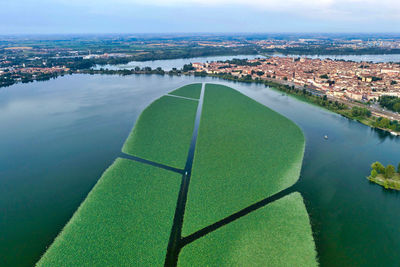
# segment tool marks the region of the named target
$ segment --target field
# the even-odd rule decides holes
[[[181,175],[151,166],[125,159],[118,159],[107,170],[68,223],[36,266],[162,266],[165,258],[166,249],[174,215],[177,196],[181,179]]]
[[[293,189],[281,192],[296,182],[299,176],[304,150],[304,138],[300,129],[288,119],[228,87],[218,85],[206,84],[192,171],[187,165],[184,170],[188,174],[177,173],[127,159],[119,159],[106,171],[67,225],[39,262],[39,266],[163,266],[165,261],[172,266],[176,263],[181,266],[317,266],[316,252],[307,211],[300,194],[296,192],[289,194]],[[197,101],[164,95],[143,111],[123,148],[125,153],[182,169],[186,162],[196,116]],[[252,209],[233,218],[233,214],[279,192],[270,203],[258,204],[257,209]],[[205,235],[188,235],[230,216],[231,220],[217,226],[213,225]],[[180,88],[181,93],[194,88],[189,86]],[[178,215],[174,220],[175,210]]]
[[[254,203],[270,196],[294,184],[298,179],[301,167],[305,141],[301,131],[293,122],[253,100],[230,88],[220,85],[207,84],[206,86],[202,113],[194,160],[193,172],[190,184],[186,207],[183,234],[187,235],[224,218]]]
[[[178,266],[287,266],[317,266],[315,246],[313,240],[308,215],[301,196],[299,193],[293,193],[232,222],[184,247],[180,255]]]
[[[192,135],[197,107],[198,102],[196,101],[167,96],[164,96],[154,102],[144,110],[138,119],[133,130],[123,146],[123,152],[135,156],[174,167],[184,169]]]
[[[171,92],[168,94],[174,95],[186,97],[195,99],[199,99],[200,97],[202,83],[196,83],[196,84],[192,84],[186,85]]]

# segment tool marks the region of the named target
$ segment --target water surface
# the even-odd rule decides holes
[[[119,154],[123,143],[140,112],[155,99],[184,84],[194,82],[210,82],[223,83],[236,89],[290,118],[303,129],[306,139],[306,150],[301,176],[297,186],[304,198],[310,215],[321,266],[400,266],[400,193],[387,191],[365,179],[369,172],[371,162],[378,160],[385,164],[397,164],[400,160],[400,139],[350,120],[315,106],[303,102],[261,85],[229,82],[213,78],[181,76],[136,75],[130,76],[72,75],[49,81],[15,85],[0,89],[0,209],[0,266],[30,266],[36,262],[65,224],[104,171]],[[328,140],[323,139],[324,135],[328,135]]]
[[[136,67],[144,68],[145,67],[150,67],[153,69],[160,67],[165,71],[169,71],[174,68],[181,69],[185,64],[196,63],[204,63],[214,61],[224,61],[234,59],[234,58],[239,59],[249,59],[262,58],[262,55],[236,55],[232,56],[214,56],[206,57],[184,58],[168,60],[163,60],[141,61],[132,61],[126,64],[110,65],[103,65],[105,66],[97,65],[94,69],[99,69],[101,68],[113,70],[128,69],[133,69]]]

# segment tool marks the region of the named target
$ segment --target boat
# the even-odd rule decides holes
[[[395,132],[392,131],[389,133],[395,136],[398,136],[399,134]]]
[[[326,135],[325,134],[324,139],[328,139],[328,136]]]

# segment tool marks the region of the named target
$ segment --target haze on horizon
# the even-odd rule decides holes
[[[338,32],[382,33],[399,32],[400,26],[400,1],[394,0],[257,0],[250,1],[234,0],[159,0],[152,1],[126,0],[42,0],[35,1],[27,0],[3,0],[2,7],[0,11],[0,34],[99,33],[143,33],[226,32]]]

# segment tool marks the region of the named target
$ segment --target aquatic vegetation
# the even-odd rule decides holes
[[[159,266],[163,265],[174,213],[181,175],[165,170],[126,159],[117,159],[104,173],[95,186],[48,250],[37,264],[37,266]]]
[[[188,235],[252,204],[270,196],[294,184],[298,179],[300,173],[304,150],[305,141],[301,130],[293,122],[263,105],[228,87],[220,85],[206,84],[203,107],[195,154],[192,177],[190,183],[183,230],[183,235]]]
[[[304,151],[304,138],[302,132],[293,122],[233,89],[221,85],[207,84],[192,168],[185,166],[183,177],[181,170],[170,171],[139,162],[120,158],[106,171],[72,218],[39,262],[37,266],[163,266],[165,260],[169,265],[192,266],[317,266],[316,253],[309,220],[301,195],[288,189],[298,180]],[[161,168],[177,167],[184,168],[195,123],[197,105],[201,102],[164,95],[143,111],[123,148],[125,153],[167,165]],[[197,231],[205,227],[211,229],[206,234],[196,236]],[[216,226],[222,219],[231,218]],[[247,209],[245,213],[237,213]]]
[[[313,239],[308,215],[301,196],[299,193],[292,193],[264,207],[262,207],[244,216],[185,246],[181,252],[179,259],[178,266],[298,266],[317,266],[315,245]]]
[[[122,150],[125,153],[152,161],[178,168],[183,168],[185,164],[194,126],[194,122],[198,103],[199,102],[185,99],[167,96],[163,96],[155,101],[144,110],[138,119],[131,133],[125,143]]]
[[[192,84],[186,85],[173,91],[168,94],[173,95],[174,95],[186,97],[195,99],[199,99],[200,97],[201,90],[202,84],[200,83],[194,83],[196,84]]]

